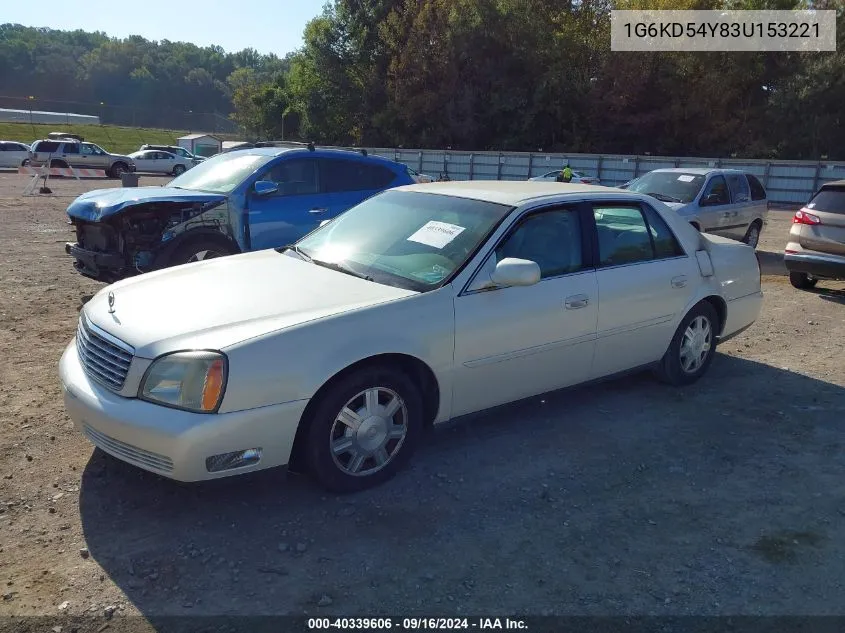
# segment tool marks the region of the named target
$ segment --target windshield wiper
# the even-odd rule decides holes
[[[311,258],[308,260],[317,265],[350,275],[362,279],[369,281],[375,281],[369,276],[361,273],[339,263],[328,262]]]
[[[644,194],[649,196],[654,197],[659,200],[666,202],[676,202],[678,203],[683,202],[679,199],[665,194],[653,192],[649,192],[649,193]]]
[[[303,259],[309,263],[313,261],[312,258],[303,251],[295,244],[292,244],[277,248],[276,251],[280,253],[286,250],[292,250]]]

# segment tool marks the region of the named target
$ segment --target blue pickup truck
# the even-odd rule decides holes
[[[308,147],[288,149],[265,147],[220,154],[205,161],[161,187],[116,188],[92,191],[78,197],[67,209],[70,222],[75,227],[77,242],[65,244],[65,251],[74,258],[77,271],[90,278],[111,283],[122,278],[185,263],[243,252],[278,247],[294,242],[321,224],[382,190],[415,182],[405,165],[361,152]]]

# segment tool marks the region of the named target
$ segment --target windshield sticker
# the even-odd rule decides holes
[[[430,221],[406,240],[415,242],[441,249],[447,245],[457,237],[466,228],[444,222],[434,221]]]
[[[694,176],[688,175],[682,175],[678,177],[678,180],[682,182],[692,182],[695,178]]]

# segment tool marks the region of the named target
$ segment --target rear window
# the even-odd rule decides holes
[[[750,186],[751,192],[751,196],[752,200],[762,200],[767,198],[765,190],[763,186],[760,182],[754,175],[750,174],[746,174],[746,177]]]
[[[829,213],[841,214],[845,214],[845,187],[825,188],[818,192],[807,205],[807,208]]]
[[[33,151],[38,152],[55,153],[59,147],[59,143],[52,141],[39,141],[34,145]]]

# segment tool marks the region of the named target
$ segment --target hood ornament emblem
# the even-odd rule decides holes
[[[109,292],[107,298],[108,296],[108,304],[109,308],[108,312],[113,315],[115,312],[114,306],[115,302],[115,296],[113,292]]]

